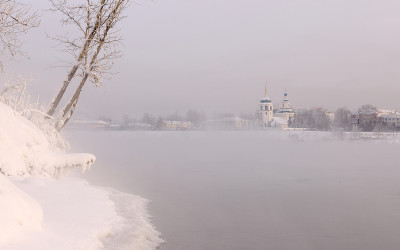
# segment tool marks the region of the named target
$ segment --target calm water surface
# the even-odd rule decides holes
[[[303,143],[290,143],[289,133],[277,132],[99,132],[68,131],[67,135],[74,151],[94,153],[97,158],[96,165],[84,175],[92,183],[103,186],[109,186],[144,197],[152,201],[149,209],[155,225],[167,242],[161,246],[160,250],[221,249],[308,249],[398,249],[400,245],[400,184],[399,143],[388,142],[325,141],[319,138],[309,138]]]

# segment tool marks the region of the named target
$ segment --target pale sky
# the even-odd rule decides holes
[[[268,83],[270,99],[278,106],[286,87],[293,107],[302,108],[321,106],[333,110],[343,105],[353,110],[365,103],[371,103],[381,108],[400,109],[400,1],[338,0],[296,0],[288,1],[248,0],[159,0],[151,1],[141,0],[135,2],[126,13],[127,17],[120,25],[121,33],[125,36],[123,51],[124,57],[117,61],[114,70],[120,73],[111,80],[106,80],[104,88],[96,89],[90,84],[86,85],[77,111],[78,115],[89,115],[93,117],[104,115],[118,118],[124,114],[139,117],[146,111],[155,114],[184,113],[190,108],[211,114],[215,112],[255,112],[259,99],[264,95],[264,83]],[[48,69],[57,59],[65,57],[45,34],[54,35],[64,32],[58,16],[48,12],[41,12],[43,25],[26,36],[24,48],[30,59],[21,58],[16,62],[6,62],[6,71],[31,75],[34,79],[30,84],[30,90],[33,95],[39,94],[43,101],[49,102],[56,93],[67,73],[67,68]],[[30,1],[34,9],[45,9],[49,4],[45,1]]]

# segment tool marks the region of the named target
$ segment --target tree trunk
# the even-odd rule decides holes
[[[74,65],[72,69],[68,75],[67,79],[64,81],[62,86],[60,90],[57,95],[52,102],[52,103],[48,112],[47,111],[47,115],[52,116],[53,116],[54,113],[57,107],[69,84],[76,72],[78,68],[78,64]]]
[[[77,104],[83,87],[89,76],[86,72],[80,83],[69,103],[64,107],[62,116],[57,123],[56,127],[59,131],[67,124],[75,110]],[[117,15],[118,10],[124,0],[119,0],[112,12],[109,19],[108,19],[106,28],[104,31],[103,36],[100,41],[95,53],[92,57],[90,63],[90,71],[93,70],[93,66],[96,62],[98,56],[107,37],[109,30],[112,28],[113,22]]]
[[[78,102],[80,94],[86,81],[88,77],[88,76],[87,72],[84,77],[82,79],[70,102],[68,104],[64,109],[63,114],[63,116],[57,121],[56,128],[59,131],[61,131],[63,127],[67,124],[71,117],[74,112]]]
[[[47,113],[47,115],[52,116],[53,116],[54,113],[62,98],[65,93],[66,90],[75,74],[78,69],[79,65],[83,58],[87,55],[88,49],[99,28],[101,25],[101,16],[103,9],[105,5],[105,0],[101,0],[101,6],[98,13],[96,17],[96,21],[92,31],[86,40],[81,52],[78,57],[77,59],[77,63],[73,66],[67,77],[67,78],[63,83],[61,88],[57,95],[53,100]]]

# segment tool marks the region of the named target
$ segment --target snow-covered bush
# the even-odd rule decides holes
[[[95,157],[89,154],[65,154],[59,149],[54,149],[48,138],[38,127],[4,104],[0,102],[0,171],[2,174],[15,176],[28,175],[36,175],[57,177],[68,169],[80,167],[85,169],[93,164]]]
[[[64,151],[69,149],[69,144],[64,140],[62,136],[54,127],[54,119],[46,114],[47,106],[39,103],[39,97],[37,97],[35,101],[31,103],[31,97],[26,90],[27,84],[30,79],[19,74],[16,78],[10,78],[4,83],[4,88],[0,94],[0,101],[6,104],[12,108],[15,112],[21,115],[36,125],[46,136],[51,145],[56,149]]]
[[[39,104],[38,97],[34,103],[30,103],[30,97],[26,92],[26,84],[29,79],[22,76],[19,76],[14,79],[7,81],[4,89],[0,93],[0,173],[7,175],[17,176],[26,175],[36,175],[57,177],[68,169],[80,167],[85,169],[93,164],[95,157],[89,154],[65,154],[65,151],[69,149],[68,143],[64,140],[62,136],[54,127],[54,122],[52,117],[47,116],[44,111],[46,107]]]

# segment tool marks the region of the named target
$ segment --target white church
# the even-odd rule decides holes
[[[284,128],[288,128],[289,123],[294,117],[294,112],[291,108],[289,103],[287,91],[285,89],[283,100],[281,105],[275,113],[274,110],[273,104],[267,93],[267,88],[265,85],[265,96],[260,99],[259,106],[259,115],[262,127],[271,127]]]

